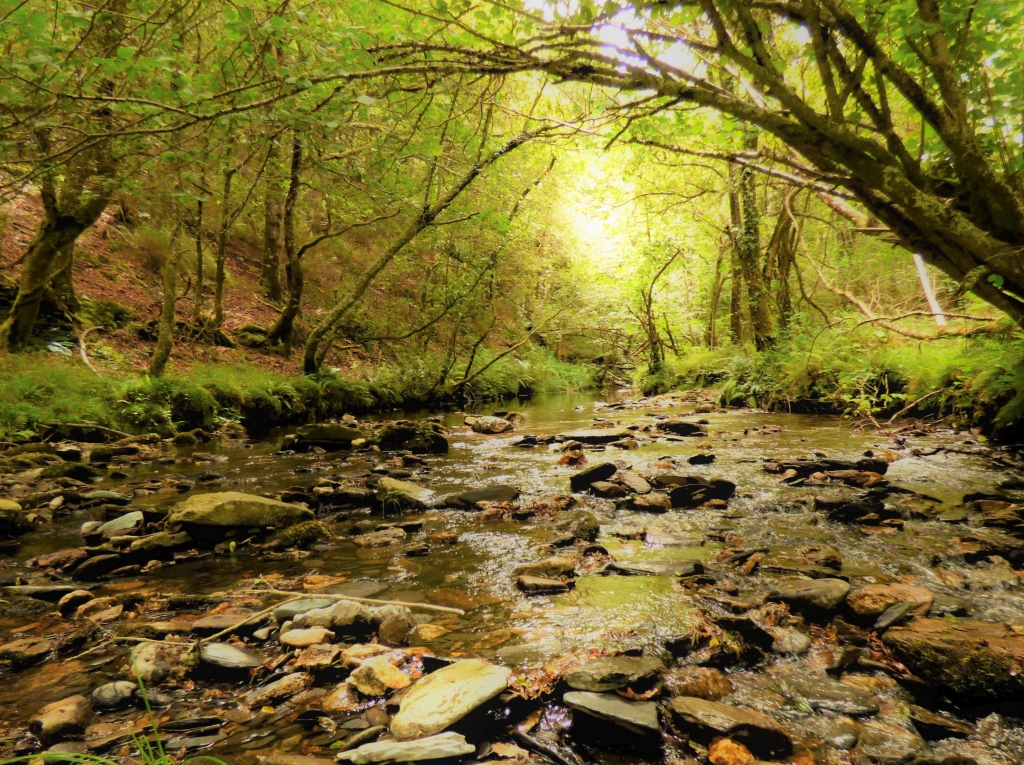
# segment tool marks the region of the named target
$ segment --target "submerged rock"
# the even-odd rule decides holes
[[[269,684],[256,689],[246,695],[245,702],[251,707],[256,707],[285,698],[292,696],[308,687],[312,681],[312,677],[308,673],[297,672],[288,674]]]
[[[553,578],[574,576],[576,563],[574,558],[567,556],[553,556],[538,561],[521,565],[514,569],[513,575],[518,576],[544,577]]]
[[[353,441],[365,437],[364,433],[359,429],[342,424],[330,423],[318,423],[303,426],[298,428],[291,442],[291,447],[298,451],[307,451],[314,447],[319,447],[328,451],[333,451],[351,448]]]
[[[520,576],[516,578],[516,586],[526,594],[556,594],[566,592],[575,585],[571,580],[567,581],[545,577],[537,576]]]
[[[692,666],[686,666],[672,670],[665,675],[664,686],[670,695],[675,696],[694,697],[710,701],[717,701],[733,693],[733,687],[731,682],[725,674],[718,669],[706,667]]]
[[[924,617],[927,614],[935,600],[934,596],[927,588],[901,583],[892,584],[870,584],[848,595],[846,601],[853,612],[862,617],[877,617],[891,607],[900,603],[911,603],[913,615]]]
[[[314,513],[307,508],[259,496],[237,492],[218,492],[192,496],[172,508],[168,521],[172,526],[180,524],[190,526],[228,528],[237,527],[284,528],[300,522],[314,519]]]
[[[655,735],[661,733],[656,702],[647,701],[631,701],[614,694],[583,691],[575,691],[564,694],[563,701],[572,708],[598,719],[610,722],[638,735]]]
[[[575,669],[565,676],[566,683],[575,690],[597,692],[611,691],[644,683],[651,684],[665,668],[661,661],[652,657],[613,656],[588,662]]]
[[[434,494],[433,490],[408,482],[388,477],[384,477],[379,480],[376,493],[377,499],[384,508],[386,514],[393,504],[397,509],[424,509],[433,502]]]
[[[462,719],[468,713],[505,691],[511,674],[510,669],[486,663],[478,659],[466,659],[439,670],[423,678],[402,698],[400,710],[391,723],[391,732],[400,741],[424,737],[440,732]]]
[[[900,660],[914,673],[953,697],[966,708],[991,703],[1024,700],[1024,636],[1002,624],[967,619],[945,618],[927,618],[914,620],[909,625],[890,628],[883,636],[883,643],[897,654]]]
[[[514,430],[514,424],[500,417],[488,416],[475,417],[470,426],[474,432],[485,434],[500,434]]]
[[[633,432],[624,428],[594,428],[580,430],[559,434],[559,438],[565,441],[575,441],[581,444],[595,445],[606,444],[632,437]]]
[[[879,711],[879,705],[872,695],[826,676],[815,677],[803,675],[790,671],[774,673],[781,691],[787,698],[804,703],[816,710],[825,710],[845,715],[858,716],[874,714]]]
[[[669,707],[675,719],[699,741],[709,741],[716,736],[725,736],[743,744],[756,756],[770,758],[786,756],[792,751],[792,741],[787,731],[774,719],[762,713],[726,704],[689,697],[677,697],[670,702]]]
[[[520,491],[516,487],[503,484],[494,484],[487,487],[466,492],[447,498],[444,504],[470,510],[478,510],[478,503],[485,503],[512,502],[520,497]]]
[[[767,595],[768,599],[786,603],[796,610],[811,612],[826,612],[835,610],[844,600],[850,591],[850,584],[842,580],[826,578],[828,579],[789,579],[778,582]]]
[[[670,419],[657,423],[660,430],[676,435],[688,437],[700,437],[708,434],[708,429],[706,425],[699,423],[678,419]]]
[[[475,752],[476,747],[467,743],[465,737],[459,734],[451,732],[410,741],[387,741],[365,744],[353,750],[340,753],[336,758],[340,761],[349,761],[358,765],[367,765],[371,763],[396,762],[410,762],[427,760],[460,758]]]

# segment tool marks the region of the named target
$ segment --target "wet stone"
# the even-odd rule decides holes
[[[335,633],[323,627],[312,627],[310,628],[294,628],[282,633],[279,639],[282,645],[284,645],[295,648],[307,648],[318,644],[329,643],[334,639]]]
[[[44,706],[30,722],[29,730],[45,743],[52,743],[61,739],[81,735],[94,715],[89,699],[78,694]]]
[[[664,686],[670,695],[694,697],[710,701],[718,701],[733,692],[732,684],[726,675],[717,669],[704,667],[688,666],[669,671],[664,678]]]
[[[348,761],[358,765],[367,765],[371,763],[427,761],[431,760],[460,758],[473,753],[477,748],[466,742],[465,737],[453,731],[412,741],[388,741],[364,744],[352,750],[340,753],[337,758],[340,761]]]
[[[720,734],[744,744],[751,752],[760,757],[774,758],[787,755],[792,751],[792,742],[789,735],[781,725],[771,717],[756,711],[691,697],[675,697],[668,706],[677,722],[699,741],[709,741]]]
[[[135,695],[137,684],[126,681],[115,681],[98,687],[91,693],[91,702],[95,709],[107,711],[123,708],[130,705]]]
[[[225,643],[214,643],[202,643],[199,652],[199,657],[201,662],[218,668],[244,670],[250,669],[262,666],[263,660],[257,654],[240,647]]]
[[[776,673],[779,690],[790,700],[802,702],[816,710],[825,710],[845,715],[860,716],[875,714],[879,711],[879,705],[872,695],[825,676],[818,677],[799,674],[790,670]]]
[[[656,658],[648,657],[615,656],[588,662],[575,669],[565,676],[566,683],[575,690],[597,692],[611,691],[623,688],[644,685],[651,685],[664,669],[663,663]]]
[[[543,594],[555,594],[567,592],[575,585],[572,581],[563,581],[551,578],[535,576],[520,576],[516,578],[516,586],[526,594],[536,595]]]
[[[769,592],[768,599],[787,603],[796,610],[813,611],[833,611],[842,603],[850,591],[850,584],[840,579],[789,579],[778,582]]]
[[[916,734],[902,728],[876,721],[869,721],[859,725],[859,738],[856,750],[880,765],[894,765],[913,759],[913,754],[925,750],[924,741]]]
[[[573,709],[601,720],[610,722],[638,735],[655,735],[660,733],[657,705],[650,701],[631,701],[614,694],[583,691],[575,691],[564,694],[563,701]]]
[[[376,656],[363,661],[349,676],[348,682],[363,694],[367,696],[376,697],[383,696],[391,690],[397,690],[407,687],[411,682],[409,676],[390,663],[385,656]]]
[[[245,698],[246,702],[251,708],[274,702],[294,695],[303,690],[312,682],[310,674],[298,672],[286,675],[266,685],[252,691]]]
[[[614,463],[606,462],[594,465],[576,473],[570,477],[570,487],[573,492],[581,492],[586,491],[593,483],[606,481],[614,475],[618,469]]]

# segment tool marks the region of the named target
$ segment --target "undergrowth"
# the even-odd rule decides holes
[[[492,364],[456,392],[452,380],[462,379],[464,369],[451,369],[445,378],[446,359],[429,356],[400,365],[359,368],[312,377],[288,377],[252,366],[196,365],[184,376],[146,377],[98,376],[76,361],[44,352],[0,356],[0,439],[29,439],[46,424],[54,422],[78,422],[102,425],[134,433],[155,432],[165,436],[197,428],[212,429],[227,422],[238,422],[256,436],[276,426],[304,423],[346,414],[423,406],[457,401],[492,400],[549,392],[579,390],[592,386],[591,370],[559,361],[545,349],[534,349],[515,357],[510,354]],[[473,368],[478,371],[494,359],[487,352],[480,352]]]
[[[817,338],[801,335],[784,339],[771,349],[760,353],[748,348],[695,349],[667,362],[657,374],[640,377],[638,384],[649,394],[675,388],[718,387],[724,404],[750,404],[783,411],[837,413],[850,417],[889,417],[904,410],[907,415],[948,418],[953,424],[981,428],[983,432],[1012,436],[1024,421],[1024,341],[989,338],[958,339],[924,342],[851,334],[823,334]]]

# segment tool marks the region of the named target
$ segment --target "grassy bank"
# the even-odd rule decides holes
[[[168,435],[197,428],[212,429],[228,421],[241,423],[253,434],[263,433],[273,427],[368,412],[459,402],[493,400],[551,392],[585,389],[593,384],[591,370],[561,362],[542,348],[514,357],[510,355],[498,360],[454,395],[450,385],[436,383],[444,374],[444,359],[430,356],[401,365],[350,370],[316,377],[290,377],[247,366],[196,364],[186,376],[128,377],[107,371],[100,377],[77,361],[45,352],[0,356],[0,440],[32,438],[42,426],[55,422],[88,422],[134,433],[153,432]],[[474,368],[479,369],[492,360],[482,351]]]
[[[1024,341],[986,338],[945,340],[923,343],[886,340],[845,335],[824,334],[816,339],[805,335],[782,340],[774,349],[761,353],[733,348],[709,350],[700,349],[668,362],[657,374],[644,376],[637,383],[648,393],[683,387],[720,387],[724,403],[746,403],[784,411],[837,413],[852,417],[870,416],[882,421],[905,409],[905,416],[941,417],[956,425],[981,428],[983,433],[1014,439],[1024,419]]]

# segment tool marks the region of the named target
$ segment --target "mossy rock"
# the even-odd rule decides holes
[[[309,549],[318,543],[330,541],[332,535],[328,527],[320,521],[312,520],[296,524],[274,535],[270,543],[290,548]]]
[[[885,633],[882,640],[913,672],[951,696],[965,708],[1000,702],[1024,700],[1024,637],[1002,624],[950,617],[941,619],[918,619],[903,627],[892,628]]]
[[[265,335],[253,332],[239,331],[235,336],[237,343],[243,347],[259,349],[266,347],[267,340]]]
[[[173,507],[167,521],[173,526],[177,524],[224,528],[286,528],[301,522],[315,519],[313,512],[305,507],[259,496],[236,492],[216,492],[191,496]]]
[[[373,436],[372,442],[380,446],[384,450],[395,450],[406,449],[416,454],[443,454],[449,451],[449,441],[445,436],[436,430],[433,424],[397,423],[384,425]]]
[[[64,477],[82,481],[89,481],[93,478],[105,475],[104,471],[94,466],[81,463],[60,463],[44,468],[41,475],[44,478],[60,478]]]

